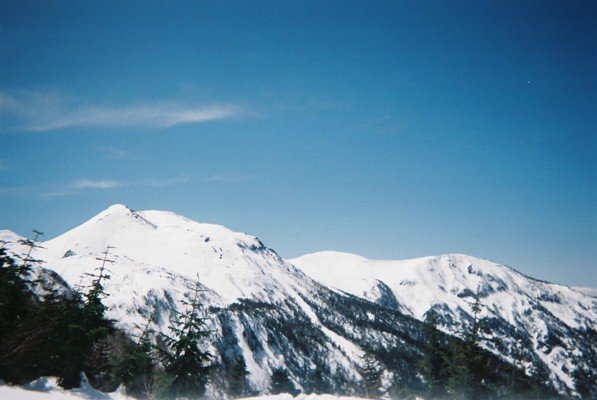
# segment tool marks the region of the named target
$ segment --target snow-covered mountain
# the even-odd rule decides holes
[[[531,370],[541,367],[541,361],[549,368],[553,379],[564,389],[563,385],[572,387],[573,358],[592,360],[592,368],[597,367],[594,363],[597,359],[597,298],[592,296],[591,290],[575,288],[544,282],[528,277],[509,267],[466,255],[451,254],[407,260],[370,260],[357,255],[330,251],[306,255],[289,261],[314,279],[325,285],[399,311],[423,321],[427,313],[433,311],[438,315],[443,329],[449,333],[458,335],[464,323],[472,318],[472,305],[477,294],[482,305],[481,317],[488,321],[491,331],[483,346],[512,363],[518,352],[523,352],[530,356],[527,361],[520,364]]]
[[[373,262],[357,256],[338,253],[318,253],[287,262],[253,236],[232,231],[222,226],[195,222],[173,213],[161,211],[134,211],[122,205],[114,205],[71,231],[41,243],[32,256],[41,261],[38,273],[59,281],[62,277],[71,287],[85,287],[88,283],[85,276],[99,267],[107,247],[112,247],[108,256],[111,279],[106,282],[108,313],[126,331],[134,333],[152,311],[157,310],[156,331],[168,333],[170,321],[178,311],[182,311],[197,282],[202,286],[201,301],[208,307],[213,333],[209,346],[223,372],[212,381],[212,391],[226,390],[226,372],[241,358],[246,364],[252,388],[261,393],[268,387],[272,369],[283,366],[297,385],[306,389],[315,382],[339,393],[350,393],[360,379],[357,367],[364,350],[373,351],[387,369],[383,382],[396,381],[412,388],[422,381],[418,365],[425,343],[421,319],[430,308],[440,314],[444,331],[458,333],[461,322],[469,319],[471,295],[478,289],[497,339],[487,341],[485,346],[508,362],[516,351],[530,372],[549,367],[553,384],[563,392],[569,392],[572,354],[582,356],[583,362],[595,362],[597,299],[579,291],[530,279],[506,267],[466,256],[430,257],[411,261]],[[25,254],[28,249],[19,242],[20,236],[10,231],[0,231],[0,239],[12,254]]]
[[[155,211],[134,211],[122,205],[114,205],[69,232],[40,244],[32,254],[46,270],[54,271],[73,287],[88,286],[86,275],[100,266],[104,251],[111,246],[108,259],[114,261],[109,266],[111,278],[106,284],[108,313],[123,329],[134,332],[156,307],[159,314],[155,330],[168,333],[170,322],[176,311],[182,311],[198,280],[203,290],[201,294],[203,304],[208,305],[214,333],[210,346],[219,363],[229,367],[241,357],[246,363],[253,389],[260,392],[268,387],[272,369],[283,365],[299,386],[305,386],[315,372],[323,374],[331,387],[347,391],[360,379],[354,367],[362,354],[362,345],[368,341],[360,337],[367,332],[353,332],[354,315],[349,305],[352,296],[337,293],[316,282],[261,243],[257,238],[216,225],[198,223],[169,212]],[[20,236],[5,230],[0,232],[0,239],[11,253],[25,255],[29,248],[19,244]],[[404,336],[412,336],[412,328],[420,333],[420,326],[408,317],[404,323],[398,314],[387,322],[395,325],[394,331]],[[399,335],[380,339],[379,344],[391,348],[399,342]],[[421,342],[408,349],[406,353],[420,354]],[[326,322],[330,310],[335,313],[334,326]],[[225,384],[214,382],[214,386],[222,388]],[[360,310],[361,318],[367,318],[364,310]],[[342,328],[345,334],[337,333]]]

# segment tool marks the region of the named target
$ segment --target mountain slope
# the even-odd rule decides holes
[[[589,368],[596,368],[597,330],[597,298],[565,286],[547,283],[530,278],[508,267],[470,256],[454,254],[399,261],[371,260],[352,254],[333,252],[322,252],[303,256],[289,261],[314,279],[328,286],[400,311],[422,321],[430,310],[437,314],[445,331],[454,334],[462,333],[462,325],[472,318],[471,306],[477,293],[483,306],[482,316],[490,325],[492,332],[486,338],[483,346],[508,361],[518,363],[530,370],[541,368],[541,361],[548,366],[552,379],[559,383],[561,389],[572,388],[573,358],[578,357],[591,364]],[[527,356],[524,362],[514,360],[521,352]]]

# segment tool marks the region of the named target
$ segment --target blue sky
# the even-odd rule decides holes
[[[381,1],[336,2],[332,1],[100,2],[0,1],[0,226],[26,235],[35,227],[51,238],[77,225],[114,203],[124,203],[135,209],[166,209],[203,222],[214,222],[258,236],[285,258],[327,249],[352,252],[372,258],[406,258],[453,252],[465,253],[511,265],[531,276],[561,283],[597,287],[597,8],[588,1],[463,1]]]

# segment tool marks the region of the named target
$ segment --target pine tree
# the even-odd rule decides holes
[[[113,329],[113,321],[104,318],[105,307],[101,300],[106,296],[103,287],[103,280],[107,278],[103,270],[103,264],[99,276],[93,276],[92,288],[84,298],[79,292],[59,293],[52,288],[44,288],[46,293],[42,295],[35,294],[33,288],[41,282],[29,280],[32,263],[38,262],[32,258],[32,250],[38,246],[36,242],[41,232],[34,231],[36,235],[34,240],[24,240],[20,242],[30,247],[20,266],[7,256],[5,250],[0,250],[0,259],[2,266],[0,270],[0,337],[0,378],[12,383],[24,383],[42,376],[57,376],[62,387],[69,389],[80,385],[80,374],[84,370],[91,379],[102,378],[106,347],[102,342]]]
[[[270,394],[277,394],[288,393],[292,395],[292,396],[296,396],[299,392],[290,378],[289,379],[288,373],[285,369],[281,368],[277,368],[272,371],[270,391]]]
[[[381,384],[381,379],[383,371],[373,353],[369,351],[365,351],[362,360],[362,365],[357,367],[358,370],[362,378],[361,385],[362,394],[367,398],[371,398],[379,396],[379,392]]]
[[[30,283],[29,279],[30,269],[29,265],[17,265],[14,259],[7,254],[6,249],[2,247],[0,250],[0,337],[7,335],[12,331],[20,319],[24,318],[29,308],[27,305],[31,302],[32,293],[29,287]]]
[[[597,371],[584,364],[579,358],[574,358],[573,361],[574,365],[574,369],[572,373],[572,376],[574,380],[574,387],[578,394],[584,399],[597,400]]]
[[[143,327],[136,326],[142,332],[136,341],[126,339],[123,343],[119,356],[114,358],[113,362],[114,366],[113,371],[114,380],[122,382],[125,387],[126,394],[138,398],[144,399],[148,398],[153,394],[155,386],[155,377],[157,370],[151,338],[154,331],[150,328],[150,324],[155,322],[156,318],[156,311],[154,310]]]
[[[484,363],[483,351],[480,347],[481,339],[481,335],[484,325],[480,318],[481,306],[479,296],[475,294],[475,300],[472,306],[473,315],[472,320],[465,333],[462,341],[452,346],[452,350],[448,357],[448,373],[449,375],[446,387],[452,398],[466,400],[476,400],[481,398],[484,392],[482,381],[487,372]]]
[[[99,389],[107,390],[110,386],[112,374],[112,366],[110,362],[110,335],[115,334],[114,321],[105,317],[105,313],[108,308],[103,304],[103,300],[109,295],[105,292],[104,285],[105,280],[109,280],[110,276],[106,267],[106,263],[113,263],[108,257],[112,247],[108,245],[103,257],[96,260],[102,261],[101,265],[97,268],[95,273],[86,274],[91,280],[90,288],[84,296],[84,307],[83,305],[84,316],[83,327],[85,331],[85,340],[81,343],[86,349],[83,369],[93,386]]]
[[[191,309],[186,313],[178,313],[179,321],[170,326],[172,336],[162,334],[161,336],[167,348],[158,348],[167,376],[167,386],[163,391],[164,396],[169,398],[184,397],[200,397],[204,395],[211,368],[209,364],[213,357],[208,351],[201,349],[200,343],[209,336],[206,322],[208,318],[200,316],[201,309],[198,296],[200,288],[198,281],[194,290],[193,300],[189,303],[185,302]]]
[[[320,365],[319,363],[309,376],[309,382],[307,386],[308,394],[312,393],[319,394],[329,394],[333,393],[333,387],[331,383],[327,378],[330,374],[329,367]]]
[[[106,267],[106,263],[114,263],[108,259],[110,249],[114,248],[108,245],[103,258],[96,258],[102,262],[101,266],[96,269],[95,273],[85,275],[91,278],[91,283],[89,291],[84,295],[85,299],[85,304],[84,306],[86,313],[88,327],[92,329],[87,333],[92,336],[102,337],[106,336],[111,327],[110,321],[104,318],[104,314],[107,309],[102,300],[109,296],[105,291],[104,286],[104,281],[111,278]]]
[[[55,329],[51,332],[56,336],[52,338],[52,342],[56,343],[60,335],[64,335],[63,341],[57,345],[57,352],[61,361],[61,369],[58,375],[59,379],[58,382],[60,386],[66,389],[71,389],[80,386],[80,376],[85,366],[85,360],[91,349],[93,342],[87,335],[86,316],[82,294],[74,290],[71,295],[59,300],[55,306],[57,312],[55,324]]]
[[[30,279],[32,264],[38,262],[31,257],[33,249],[40,247],[37,243],[37,239],[42,233],[34,230],[35,235],[35,239],[25,239],[19,240],[19,243],[30,248],[25,258],[17,255],[14,256],[22,261],[18,264],[13,258],[7,254],[7,250],[3,247],[0,248],[0,335],[7,334],[16,327],[20,320],[24,319],[27,313],[31,308],[30,306],[34,299],[34,297],[31,287],[32,283]]]
[[[450,398],[460,400],[469,400],[470,396],[469,391],[472,379],[469,363],[467,357],[467,347],[462,343],[455,343],[452,347],[449,355],[448,356],[448,373],[449,375],[446,386],[447,390],[450,395]]]
[[[398,373],[394,372],[391,378],[389,386],[385,394],[384,398],[395,399],[408,399],[410,400],[415,399],[419,399],[421,394],[422,394],[420,389],[413,388],[412,384],[404,380],[404,377],[400,376]],[[426,395],[425,399],[434,399]]]
[[[27,323],[38,301],[32,289],[33,282],[29,279],[33,262],[38,262],[31,257],[33,249],[39,247],[36,242],[41,232],[34,230],[35,238],[31,240],[29,239],[19,240],[19,243],[29,247],[26,257],[14,256],[22,261],[18,264],[14,258],[8,255],[7,251],[4,247],[0,247],[0,379],[13,383],[19,383],[26,378],[25,371],[31,371],[35,366],[29,366],[19,365],[24,355],[22,344],[14,339]]]
[[[514,385],[515,385],[516,381],[516,373],[518,369],[522,364],[524,360],[524,353],[519,343],[515,343],[510,347],[509,355],[512,360],[512,364],[514,368],[512,368],[510,372],[508,384],[511,390]]]
[[[58,376],[60,383],[69,388],[78,386],[84,358],[89,347],[85,345],[86,341],[84,325],[84,313],[80,296],[74,295],[60,295],[53,290],[43,296],[43,301],[38,301],[25,318],[21,320],[16,329],[4,343],[11,349],[6,355],[7,364],[15,377],[14,383],[24,383],[42,376]]]
[[[229,385],[228,394],[234,397],[245,397],[249,392],[248,381],[247,379],[248,373],[244,359],[241,354],[240,358],[235,358],[231,366],[228,371],[228,379]]]
[[[448,357],[448,352],[441,340],[441,335],[437,326],[437,316],[433,313],[429,313],[424,326],[424,332],[426,339],[425,353],[421,365],[424,377],[427,384],[427,393],[426,397],[430,399],[437,398],[443,398],[446,394],[446,387],[448,376],[446,361]]]

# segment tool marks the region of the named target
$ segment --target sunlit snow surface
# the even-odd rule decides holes
[[[389,287],[404,311],[421,320],[429,308],[438,303],[447,304],[450,308],[462,307],[470,310],[470,297],[465,294],[479,292],[486,295],[481,296],[486,312],[498,314],[506,318],[513,323],[520,317],[520,312],[529,304],[528,299],[545,299],[540,303],[559,319],[572,328],[583,326],[597,329],[597,312],[595,299],[587,295],[592,289],[576,290],[566,286],[548,283],[530,278],[508,267],[475,257],[459,254],[453,254],[407,260],[370,260],[353,254],[334,252],[320,252],[288,260],[308,275],[324,284],[370,300],[377,300],[377,282],[382,282]],[[464,297],[469,297],[469,302],[462,301]]]
[[[81,399],[96,400],[131,400],[133,399],[121,393],[112,393],[108,394],[94,390],[84,379],[80,388],[69,390],[61,389],[57,384],[57,379],[43,377],[27,385],[21,386],[12,386],[0,384],[0,399],[13,400],[77,400]]]
[[[101,265],[101,258],[108,245],[113,247],[108,257],[113,263],[107,263],[111,278],[107,283],[109,295],[105,302],[112,308],[113,316],[123,323],[143,321],[125,321],[132,316],[123,307],[133,309],[146,306],[144,295],[166,293],[174,302],[188,295],[198,278],[206,290],[203,294],[208,297],[211,305],[227,305],[242,297],[267,301],[281,300],[298,285],[302,284],[302,273],[282,260],[271,250],[266,248],[254,237],[241,233],[233,232],[219,225],[201,224],[169,212],[149,211],[135,212],[121,205],[114,205],[78,227],[54,239],[40,243],[43,248],[35,249],[32,256],[43,261],[43,266],[57,272],[72,286],[84,286],[88,283],[84,274],[92,272]],[[9,231],[0,231],[0,240],[7,242],[8,247],[14,252],[24,254],[27,248],[15,245],[19,237]]]
[[[83,399],[90,400],[134,400],[134,398],[127,396],[120,392],[110,393],[105,393],[97,391],[84,382],[81,388],[70,390],[64,390],[58,387],[55,378],[42,378],[28,386],[22,387],[16,386],[0,385],[0,399],[13,400],[79,400]],[[302,400],[364,400],[356,397],[342,397],[330,395],[307,395],[301,394],[295,397],[289,394],[280,394],[278,395],[268,395],[243,399],[239,400]]]

